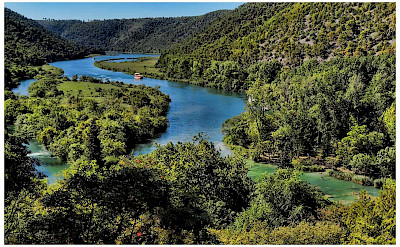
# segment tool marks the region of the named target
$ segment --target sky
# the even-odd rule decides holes
[[[234,9],[244,3],[236,2],[175,2],[171,3],[163,2],[122,2],[118,3],[104,2],[88,2],[84,3],[72,2],[57,3],[47,2],[4,2],[6,7],[28,18],[36,20],[40,20],[44,18],[53,19],[76,19],[80,20],[107,19],[112,19],[154,17],[168,17],[195,16],[208,13],[212,11],[223,9]]]

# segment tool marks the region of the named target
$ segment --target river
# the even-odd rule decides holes
[[[170,107],[167,117],[170,123],[166,131],[157,138],[146,143],[136,146],[134,150],[135,155],[149,153],[154,150],[156,143],[163,145],[169,142],[175,143],[179,141],[183,142],[192,140],[194,136],[201,132],[220,149],[223,155],[229,155],[231,152],[222,142],[223,135],[221,131],[221,127],[224,121],[237,115],[244,111],[245,103],[245,94],[233,93],[215,89],[201,87],[184,83],[172,82],[165,80],[146,78],[139,80],[135,80],[133,76],[125,74],[121,72],[115,72],[101,69],[94,66],[94,61],[104,60],[114,58],[134,58],[152,55],[134,54],[119,54],[117,55],[108,55],[77,60],[63,61],[51,63],[50,65],[63,69],[65,76],[71,77],[76,74],[79,76],[84,75],[100,78],[121,81],[127,84],[143,84],[154,87],[159,86],[162,92],[169,95],[171,99]],[[332,199],[346,203],[353,201],[357,197],[356,194],[361,188],[366,189],[368,193],[374,196],[378,195],[379,190],[372,187],[366,187],[350,182],[343,181],[328,177],[323,174],[315,173],[302,175],[304,179],[317,186],[326,194],[330,195]],[[49,153],[41,146],[36,142],[31,142],[29,146],[33,156],[40,154],[36,156],[42,164],[38,169],[49,177],[49,183],[54,182],[60,172],[69,166],[54,158],[51,158]],[[273,167],[268,166],[261,164],[255,163],[250,166],[249,176],[260,173],[260,171],[273,172]],[[27,80],[22,82],[20,86],[12,91],[27,95],[29,85],[33,80]]]

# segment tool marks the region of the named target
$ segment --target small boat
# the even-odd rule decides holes
[[[142,75],[139,73],[135,73],[134,76],[135,79],[143,79],[143,75]]]

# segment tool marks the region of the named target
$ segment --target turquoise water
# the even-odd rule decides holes
[[[156,143],[163,145],[169,142],[177,143],[179,141],[183,142],[192,140],[194,136],[201,132],[208,136],[210,141],[214,142],[221,149],[224,154],[229,154],[230,152],[222,142],[223,135],[221,131],[222,124],[225,120],[237,115],[244,111],[245,101],[244,102],[245,94],[233,93],[215,89],[201,87],[189,84],[183,83],[172,82],[165,80],[146,78],[139,80],[135,80],[133,75],[125,74],[121,72],[115,72],[101,69],[96,67],[91,57],[86,59],[56,62],[50,64],[56,67],[63,69],[66,76],[70,77],[75,74],[79,75],[85,75],[100,78],[121,81],[127,84],[143,84],[154,87],[159,86],[162,92],[169,95],[171,99],[170,108],[167,117],[170,123],[168,129],[156,139],[152,140],[147,143],[136,146],[134,150],[134,154],[147,154],[154,150]],[[129,54],[121,54],[114,56],[98,56],[95,61],[113,58],[131,58],[157,55]]]
[[[119,54],[114,56],[109,55],[96,57],[94,61],[92,58],[51,63],[54,66],[64,70],[64,75],[71,77],[76,74],[79,76],[84,75],[100,78],[121,81],[128,84],[143,84],[154,87],[159,86],[161,91],[170,96],[171,100],[170,109],[167,116],[170,123],[165,133],[160,134],[158,138],[136,146],[133,151],[134,155],[151,153],[156,147],[156,143],[163,145],[169,142],[189,141],[200,132],[207,136],[224,155],[230,155],[231,151],[222,143],[223,135],[221,131],[222,122],[237,115],[244,111],[245,99],[245,94],[234,93],[182,83],[172,82],[165,80],[146,78],[136,81],[133,76],[118,72],[104,70],[94,66],[95,61],[104,60],[112,58],[134,58],[153,55],[133,54]],[[366,190],[370,195],[377,196],[380,191],[372,187],[368,187],[350,182],[335,179],[319,173],[308,173],[303,175],[303,178],[319,188],[323,192],[334,200],[348,203],[356,199],[360,189]],[[33,141],[28,145],[33,157],[38,158],[41,164],[37,169],[49,177],[49,183],[53,183],[61,172],[69,166],[51,155],[38,143]],[[266,172],[270,173],[275,171],[276,166],[248,161],[249,171],[248,176],[256,180],[261,174]],[[27,95],[29,84],[35,80],[26,80],[14,91],[22,95]]]
[[[358,199],[358,197],[360,190],[365,190],[369,195],[377,197],[380,190],[375,188],[371,186],[365,186],[349,181],[338,180],[338,179],[328,176],[326,172],[314,172],[312,173],[303,173],[301,177],[303,181],[308,181],[310,184],[315,186],[327,196],[332,200],[340,202],[344,204],[348,204]],[[273,173],[277,168],[275,165],[259,163],[253,162],[255,161],[248,160],[247,165],[249,169],[248,176],[255,181],[261,178],[264,173]]]
[[[48,183],[54,183],[56,180],[62,178],[62,171],[69,167],[69,165],[56,157],[52,157],[50,152],[47,151],[43,145],[36,141],[30,141],[28,144],[28,148],[31,152],[28,156],[38,159],[40,164],[36,166],[37,170],[41,172],[47,176]]]
[[[149,153],[155,149],[157,144],[165,145],[169,142],[177,143],[179,141],[183,142],[192,140],[194,136],[201,132],[220,149],[224,156],[232,153],[222,142],[223,135],[221,131],[222,123],[227,119],[239,114],[244,111],[245,101],[244,102],[245,94],[226,92],[221,90],[206,88],[188,84],[148,78],[140,80],[135,80],[133,75],[128,75],[121,72],[115,72],[101,69],[94,66],[94,61],[104,60],[112,58],[131,58],[156,55],[130,54],[120,54],[113,56],[98,56],[94,59],[90,58],[51,63],[50,65],[63,69],[66,76],[71,77],[76,74],[79,76],[84,75],[100,78],[121,81],[128,84],[143,84],[154,87],[159,86],[162,92],[169,95],[171,99],[170,107],[167,117],[169,121],[169,128],[157,138],[136,146],[132,152],[136,155]],[[54,172],[58,172],[55,163],[47,164],[46,156],[39,156],[38,158],[42,165],[39,169],[49,176],[50,180],[54,181],[52,177]],[[16,92],[27,95],[28,93],[28,87],[24,82],[24,86],[17,87]],[[60,164],[61,169],[65,169],[65,164]]]
[[[28,89],[31,83],[35,81],[35,79],[29,79],[21,81],[19,86],[16,88],[12,89],[12,93],[13,92],[17,94],[24,95],[28,95]]]

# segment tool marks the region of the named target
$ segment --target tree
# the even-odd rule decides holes
[[[343,225],[348,232],[345,243],[350,244],[395,244],[395,229],[396,209],[395,203],[396,190],[395,181],[391,179],[388,179],[380,192],[379,197],[375,199],[367,196],[365,192],[360,194],[360,199],[356,202],[352,204],[343,216]]]

